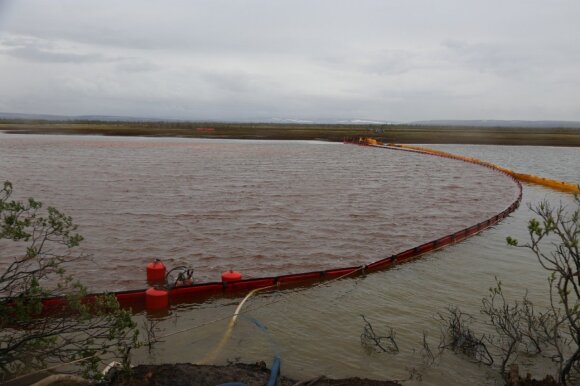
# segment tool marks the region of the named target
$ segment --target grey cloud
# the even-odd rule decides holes
[[[165,2],[125,0],[60,0],[50,4],[42,0],[14,0],[0,12],[0,81],[10,98],[1,101],[4,110],[28,111],[51,108],[57,115],[64,109],[85,114],[154,115],[198,119],[268,119],[274,116],[301,119],[331,118],[389,120],[451,118],[477,119],[513,113],[532,116],[542,113],[563,113],[558,119],[580,119],[579,97],[580,65],[578,14],[580,2],[567,0],[516,2],[493,0],[482,2],[414,0],[402,1],[366,0],[280,0],[172,0]]]
[[[136,58],[126,58],[124,59],[119,59],[119,64],[117,64],[117,68],[122,71],[127,72],[133,73],[148,72],[156,71],[162,69],[162,67],[150,61],[145,60]]]
[[[70,48],[66,50],[59,47],[52,42],[30,36],[14,35],[3,35],[0,39],[0,52],[13,57],[22,59],[33,62],[44,63],[70,63],[105,62],[114,60],[113,58],[109,58],[102,54],[98,53],[80,53]]]
[[[370,53],[362,57],[365,59],[358,61],[354,68],[364,73],[373,74],[381,76],[395,76],[407,73],[413,70],[424,66],[424,63],[421,63],[421,54],[418,52],[414,52],[409,50],[395,49],[385,49],[380,51]]]
[[[9,48],[22,47],[32,45],[39,45],[40,39],[26,35],[21,35],[7,34],[5,33],[0,35],[0,46]]]
[[[11,35],[5,35],[0,38],[0,54],[4,54],[9,56],[40,64],[44,63],[51,64],[65,63],[76,64],[81,64],[116,63],[116,67],[120,70],[126,72],[146,72],[158,70],[160,67],[151,61],[142,58],[127,56],[112,55],[110,54],[106,55],[98,52],[93,52],[97,49],[93,47],[83,47],[86,52],[78,52],[78,48],[69,48],[73,43],[67,42],[69,47],[65,48],[61,47],[53,42],[31,36]]]
[[[448,53],[448,58],[455,60],[479,71],[493,73],[503,76],[517,76],[527,71],[536,64],[534,56],[518,47],[507,47],[499,45],[480,43],[470,43],[458,40],[447,40],[443,44]]]
[[[7,54],[14,57],[24,59],[30,61],[44,63],[72,63],[103,62],[108,60],[103,55],[97,54],[84,54],[60,52],[53,52],[33,47],[23,47],[21,48],[14,48],[3,51]]]
[[[257,88],[264,88],[265,79],[258,75],[240,71],[227,73],[221,72],[206,72],[200,75],[202,79],[215,89],[225,91],[229,93],[243,94],[257,91]]]

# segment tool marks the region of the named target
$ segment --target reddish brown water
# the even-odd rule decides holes
[[[0,135],[0,179],[13,181],[18,197],[32,196],[61,209],[74,218],[84,239],[83,250],[93,256],[93,261],[76,263],[71,272],[94,290],[118,290],[144,287],[144,264],[159,257],[170,266],[185,265],[194,267],[197,281],[217,281],[222,271],[235,268],[248,276],[276,275],[368,263],[474,224],[499,212],[512,202],[517,192],[515,185],[506,177],[486,168],[447,159],[403,152],[317,142],[240,141],[49,136]]]

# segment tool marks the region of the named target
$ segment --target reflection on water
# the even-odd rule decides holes
[[[223,142],[203,141],[45,137],[33,139],[0,136],[2,176],[10,172],[16,187],[39,198],[52,198],[56,206],[65,206],[83,225],[83,233],[110,242],[100,246],[109,257],[118,245],[125,245],[126,260],[116,256],[113,264],[131,285],[139,280],[126,278],[135,268],[130,259],[137,254],[143,254],[142,262],[170,247],[174,265],[196,255],[209,271],[221,269],[215,260],[222,255],[236,262],[249,258],[259,262],[277,255],[279,263],[267,267],[294,269],[291,263],[302,257],[334,263],[344,257],[370,259],[424,238],[429,239],[444,228],[474,223],[487,213],[499,211],[512,200],[513,186],[489,171],[457,161],[383,150],[317,143]],[[219,361],[240,359],[247,362],[270,359],[277,352],[281,353],[283,374],[300,379],[326,374],[336,377],[357,376],[375,378],[408,379],[413,367],[423,375],[423,383],[411,379],[404,384],[443,385],[501,385],[501,379],[491,369],[473,364],[455,355],[445,353],[433,367],[422,367],[420,351],[423,331],[436,346],[440,332],[433,316],[452,303],[477,316],[481,299],[498,276],[504,283],[505,291],[519,298],[527,287],[536,304],[546,305],[546,275],[532,255],[521,249],[505,246],[507,234],[526,240],[526,221],[532,216],[524,203],[536,203],[545,198],[553,202],[570,202],[568,195],[525,184],[523,205],[502,223],[474,237],[409,264],[359,278],[347,279],[298,292],[287,291],[258,295],[251,299]],[[135,352],[136,362],[197,362],[220,340],[228,320],[240,299],[216,299],[205,303],[183,306],[160,324],[160,336],[187,328],[188,332],[166,337],[153,353]],[[512,148],[489,146],[442,146],[444,150],[475,156],[503,165],[508,153],[512,163],[504,165],[519,171],[579,182],[580,149]],[[365,315],[379,333],[394,327],[401,354],[368,354],[360,345],[360,335],[364,324],[360,315]],[[220,221],[225,229],[235,229],[236,234],[219,233]],[[204,249],[186,244],[191,240],[204,242]],[[303,245],[283,244],[288,236]],[[72,185],[83,192],[81,197],[66,187]],[[217,252],[223,243],[223,254],[206,254],[207,249]],[[219,236],[202,232],[210,225]],[[98,223],[91,218],[105,214],[113,219],[100,218]],[[127,232],[124,218],[130,219],[132,229]],[[59,167],[57,153],[66,154]],[[171,236],[171,243],[154,235]],[[75,208],[74,202],[83,202],[84,208]],[[260,209],[264,207],[271,211],[268,217]],[[277,227],[291,229],[283,235]],[[213,194],[203,195],[206,185]],[[233,223],[244,216],[242,226]],[[258,320],[267,330],[255,327]],[[237,205],[239,213],[228,215]],[[22,151],[28,145],[34,152]],[[131,246],[137,237],[142,242]],[[396,231],[406,225],[406,232]]]

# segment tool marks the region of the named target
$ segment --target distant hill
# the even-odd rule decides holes
[[[10,113],[4,113],[0,112],[0,119],[13,120],[41,120],[54,121],[67,120],[71,120],[71,117],[67,116],[56,115],[40,114],[32,114]]]
[[[540,121],[512,120],[429,120],[427,121],[421,121],[409,122],[410,125],[435,126],[451,126],[474,127],[494,127],[517,128],[515,127],[524,128],[580,128],[580,121],[550,121],[552,120]]]
[[[580,128],[580,121],[561,121],[551,120],[537,121],[515,120],[431,120],[407,122],[402,122],[382,121],[361,119],[339,120],[308,120],[284,118],[272,118],[264,120],[243,121],[245,122],[268,123],[295,124],[329,124],[352,125],[405,125],[428,126],[476,127],[493,127],[516,128],[572,128],[576,129]],[[84,115],[74,116],[43,114],[0,113],[0,120],[57,121],[89,121],[112,122],[204,122],[204,120],[193,120],[154,118],[119,116],[93,115]],[[233,121],[228,121],[231,123],[241,123],[242,121],[237,122]]]
[[[62,115],[40,114],[5,113],[0,112],[0,119],[9,120],[29,120],[35,121],[39,120],[46,121],[90,121],[113,122],[154,122],[175,121],[179,121],[172,119],[149,118],[139,117],[115,116],[95,115],[88,115],[70,116]]]

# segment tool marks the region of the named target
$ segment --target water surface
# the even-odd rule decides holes
[[[402,152],[315,142],[255,142],[164,139],[10,136],[0,136],[1,177],[11,179],[24,196],[31,195],[67,210],[79,223],[96,262],[77,268],[95,286],[106,284],[116,288],[142,285],[141,266],[154,257],[164,257],[170,265],[194,262],[199,279],[216,278],[222,268],[242,267],[245,274],[258,275],[366,262],[477,222],[504,209],[517,194],[512,181],[487,169],[459,161]],[[217,362],[269,360],[277,351],[282,357],[282,373],[300,380],[325,374],[335,377],[354,376],[405,380],[408,385],[502,385],[502,380],[493,369],[471,363],[454,354],[444,353],[433,366],[424,366],[420,354],[423,332],[435,350],[440,333],[435,317],[449,305],[457,305],[476,316],[476,328],[481,328],[480,303],[498,276],[511,299],[521,297],[527,288],[537,306],[547,305],[547,275],[527,250],[506,247],[505,237],[510,234],[525,242],[527,235],[526,223],[532,216],[526,205],[546,199],[555,204],[570,204],[570,196],[525,183],[523,205],[500,224],[472,238],[411,263],[364,277],[346,279],[299,291],[282,291],[253,297],[224,350],[218,355]],[[181,333],[165,337],[153,352],[135,351],[134,362],[200,362],[220,339],[240,298],[222,298],[180,307],[158,325],[160,335]],[[580,183],[580,148],[432,145],[447,151],[474,156],[520,171]],[[364,323],[363,314],[380,334],[393,327],[401,352],[396,355],[369,353],[359,342]]]
[[[73,217],[85,239],[82,249],[94,259],[71,266],[72,272],[94,290],[143,288],[143,267],[155,258],[160,258],[170,267],[184,265],[194,267],[196,281],[218,280],[222,271],[235,268],[248,276],[267,276],[365,264],[456,231],[493,216],[511,203],[518,191],[510,179],[489,169],[438,157],[425,157],[418,154],[319,142],[246,141],[17,135],[2,135],[0,139],[1,179],[12,181],[20,197],[33,196],[64,211]]]

